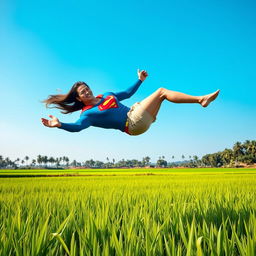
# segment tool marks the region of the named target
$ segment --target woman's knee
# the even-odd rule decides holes
[[[160,99],[164,100],[166,97],[166,89],[162,87],[161,87],[156,90],[158,91],[156,91]]]

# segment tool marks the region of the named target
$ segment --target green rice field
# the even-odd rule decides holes
[[[0,170],[0,255],[7,256],[17,255],[22,256],[47,255],[51,256],[80,255],[171,255],[175,256],[184,255],[256,255],[256,169],[212,169],[131,169],[91,170]]]

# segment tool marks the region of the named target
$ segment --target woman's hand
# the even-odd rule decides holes
[[[144,81],[148,75],[148,73],[144,70],[140,71],[139,69],[137,70],[138,78],[142,81]]]
[[[41,118],[41,120],[43,124],[44,125],[51,128],[56,127],[60,127],[61,125],[59,121],[55,116],[49,115],[49,117],[53,120],[44,119],[46,118]]]

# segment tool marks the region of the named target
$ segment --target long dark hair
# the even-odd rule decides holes
[[[49,97],[45,100],[43,100],[43,104],[44,102],[48,108],[57,108],[63,110],[61,113],[66,114],[71,113],[75,111],[80,110],[84,107],[84,104],[81,102],[77,100],[78,95],[77,90],[79,86],[84,85],[88,87],[90,87],[84,82],[82,82],[80,81],[75,83],[67,94],[63,94],[49,95]],[[56,106],[50,107],[48,106],[52,104]]]

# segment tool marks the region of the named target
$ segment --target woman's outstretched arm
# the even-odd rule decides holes
[[[144,70],[140,71],[139,68],[137,72],[138,76],[138,80],[134,85],[130,87],[126,90],[121,92],[115,93],[115,96],[119,99],[117,100],[121,101],[125,99],[130,98],[138,89],[141,84],[146,78],[148,75],[146,71]]]
[[[58,118],[52,115],[50,115],[48,116],[52,119],[48,120],[50,119],[41,118],[41,120],[43,124],[44,125],[50,128],[59,127],[57,128],[61,127],[61,124]]]
[[[90,121],[89,123],[88,117],[85,117],[81,118],[74,123],[63,123],[58,120],[59,119],[54,116],[50,115],[48,116],[52,119],[50,120],[43,118],[41,118],[42,123],[46,126],[52,128],[56,127],[70,132],[78,132],[89,127],[90,125]]]

